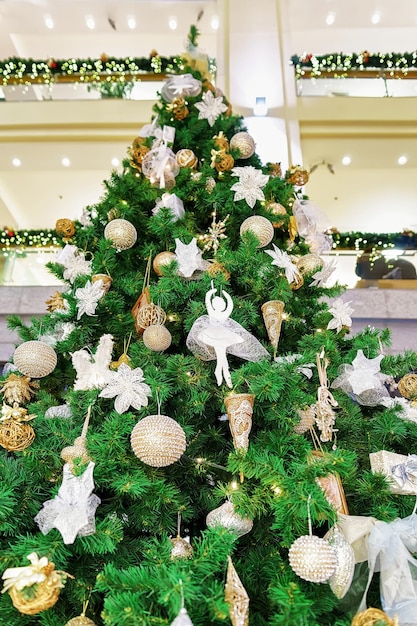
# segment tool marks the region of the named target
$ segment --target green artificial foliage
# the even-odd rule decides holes
[[[234,114],[225,96],[212,85],[197,50],[190,51],[184,72],[192,75],[198,88],[191,94],[178,90],[183,102],[170,102],[164,88],[154,108],[153,126],[146,126],[128,149],[122,172],[112,172],[97,203],[84,209],[72,237],[64,242],[49,270],[63,282],[61,306],[25,325],[16,315],[9,318],[9,327],[17,331],[22,343],[39,340],[54,346],[57,366],[28,389],[24,363],[19,369],[5,368],[0,385],[3,396],[0,460],[0,570],[28,566],[27,556],[33,553],[54,563],[56,569],[68,575],[55,605],[31,616],[20,613],[6,591],[0,600],[0,623],[10,626],[62,626],[83,612],[98,626],[169,626],[184,604],[194,626],[231,624],[225,586],[229,555],[249,598],[249,626],[349,626],[357,610],[367,582],[366,562],[356,566],[352,587],[343,598],[337,597],[329,584],[310,582],[298,576],[289,563],[289,549],[298,538],[311,533],[321,538],[340,520],[336,503],[327,496],[323,486],[328,477],[339,478],[350,515],[388,522],[411,515],[415,497],[391,492],[387,476],[371,471],[369,453],[385,450],[405,455],[416,450],[417,426],[386,391],[386,406],[331,385],[360,353],[375,360],[389,344],[389,332],[368,328],[354,336],[346,322],[333,329],[331,305],[345,290],[339,284],[329,288],[318,280],[321,268],[296,266],[311,253],[308,243],[294,231],[293,202],[304,200],[303,192],[254,154],[247,156],[230,139],[246,130],[242,118]],[[214,344],[227,331],[243,327],[264,349],[259,355],[226,353],[231,379],[216,380],[216,356],[212,349],[207,361],[187,347],[187,339],[196,320],[207,314],[205,297],[212,287],[232,297],[231,326],[218,320]],[[71,507],[58,499],[66,461],[73,481],[85,477],[91,459],[94,463],[94,493],[101,501],[89,518],[89,533],[83,525],[69,541],[55,526],[42,534],[35,518],[48,500],[68,513]],[[136,456],[131,445],[131,432],[146,416],[167,415],[182,428],[187,445],[176,461],[157,467]],[[251,394],[254,398],[252,426],[247,450],[233,443],[225,402],[230,394]],[[142,337],[146,321],[131,313],[138,302],[163,309],[166,327],[172,340],[165,352],[152,349]],[[417,355],[408,351],[403,355],[382,357],[376,387],[395,389],[394,382],[417,369]],[[8,450],[3,429],[13,421],[8,412],[12,406],[35,431],[35,440],[23,450]],[[253,521],[253,529],[240,536],[221,524],[206,524],[207,515],[230,500],[237,515]],[[279,203],[287,210],[273,230],[273,239],[262,246],[257,232],[240,232],[243,221],[255,215],[274,221],[270,203]],[[181,167],[173,175],[159,166],[145,172],[144,154],[175,157],[182,148],[193,151],[198,163]],[[316,416],[301,429],[302,414],[315,406],[321,392],[333,399],[334,432],[326,437]],[[265,301],[283,301],[285,314],[276,352],[269,339],[261,308]],[[125,220],[134,226],[138,237],[125,248],[104,233],[115,218]],[[81,308],[83,289],[90,289],[95,274],[108,274],[112,280],[110,290]],[[246,172],[263,177],[256,196],[237,198],[232,188]],[[191,558],[172,558],[171,538],[189,536],[193,552]],[[177,243],[198,245],[197,268],[187,273]],[[224,223],[224,235],[204,250],[213,218]],[[221,105],[210,119],[198,114],[210,95]],[[376,574],[368,591],[368,604],[382,606]],[[178,218],[163,201],[175,196],[183,202],[184,214]],[[160,252],[177,252],[168,264],[154,268],[153,261]],[[215,168],[223,154],[232,155],[235,169]],[[285,253],[288,273],[267,252]],[[110,394],[110,376],[119,376],[118,393]],[[164,145],[163,128],[175,128],[175,136]],[[84,447],[66,456],[84,432]],[[21,590],[36,595],[39,580]],[[161,436],[157,416],[154,421],[154,442]],[[17,378],[27,394],[15,397]],[[128,395],[127,407],[118,406],[124,390]],[[190,43],[195,47],[198,30],[190,33]],[[110,355],[102,351],[106,341],[110,341]],[[82,507],[78,501],[72,503],[81,516]],[[156,453],[167,444],[156,443]]]

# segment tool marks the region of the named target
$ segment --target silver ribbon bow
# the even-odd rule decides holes
[[[413,454],[408,456],[407,460],[403,463],[392,466],[391,470],[392,476],[396,481],[401,488],[408,482],[416,485],[417,479],[417,455]]]

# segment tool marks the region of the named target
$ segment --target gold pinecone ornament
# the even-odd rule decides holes
[[[13,361],[18,370],[23,374],[31,378],[41,378],[47,376],[55,369],[57,362],[57,356],[53,348],[47,344],[41,341],[34,340],[25,342],[16,348],[13,357]]]
[[[143,462],[153,467],[164,467],[172,464],[179,460],[186,448],[186,439],[184,431],[180,425],[173,419],[168,416],[159,414],[160,415],[149,415],[138,422],[133,429],[131,435],[131,444],[134,454]]]
[[[15,403],[22,404],[29,402],[40,386],[37,382],[32,382],[28,376],[22,376],[11,373],[9,375],[0,389],[0,393],[4,393],[4,399],[7,403],[11,404]]]

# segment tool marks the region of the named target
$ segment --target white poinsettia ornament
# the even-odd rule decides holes
[[[230,190],[235,191],[234,201],[238,201],[244,199],[251,208],[253,208],[257,200],[261,201],[266,200],[262,189],[267,183],[269,179],[269,175],[264,175],[261,170],[257,169],[252,166],[246,166],[244,167],[234,167],[232,170],[232,176],[239,176],[239,181],[235,183]]]
[[[294,282],[296,283],[301,280],[301,274],[298,268],[292,261],[290,256],[286,252],[281,250],[273,243],[273,250],[265,250],[266,253],[273,258],[272,264],[284,269],[287,280],[290,284]]]
[[[201,102],[196,102],[194,106],[199,110],[198,119],[207,119],[210,126],[213,126],[216,120],[220,115],[226,111],[228,107],[224,102],[222,96],[215,97],[211,91],[208,91],[203,94]]]
[[[63,278],[71,283],[79,276],[84,275],[90,275],[92,271],[91,267],[92,263],[91,260],[86,260],[84,253],[75,246],[73,245],[67,245],[55,256],[55,262],[64,266]]]
[[[337,261],[333,258],[330,262],[325,262],[319,271],[312,275],[313,281],[310,283],[310,287],[314,286],[321,287],[325,287],[330,277],[336,269],[337,265]]]
[[[99,397],[108,398],[116,397],[114,407],[119,414],[125,413],[131,407],[138,410],[143,407],[148,405],[148,398],[151,394],[151,387],[144,382],[143,370],[140,368],[131,369],[127,364],[122,363],[116,371],[110,371],[108,375],[107,383],[103,390],[100,392]]]
[[[350,328],[352,324],[352,320],[350,316],[354,310],[351,306],[350,308],[351,301],[345,302],[340,298],[333,302],[329,310],[333,317],[329,322],[326,329],[335,329],[339,333],[344,326]]]
[[[94,316],[99,300],[105,295],[105,291],[102,281],[90,282],[92,281],[87,281],[85,287],[76,289],[75,293],[75,297],[77,300],[76,306],[78,310],[77,319],[78,320],[85,314],[89,316]]]

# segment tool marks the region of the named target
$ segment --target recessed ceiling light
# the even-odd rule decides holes
[[[111,162],[112,166],[114,167],[118,167],[120,164],[120,160],[118,158],[114,157]]]
[[[95,27],[95,21],[93,17],[94,16],[88,15],[86,17],[86,24],[89,29],[93,30]]]
[[[219,26],[219,19],[217,16],[213,16],[211,19],[210,23],[213,30],[218,30]]]
[[[12,162],[13,166],[18,167],[22,166],[21,165],[21,160],[18,158],[13,158]]]
[[[352,160],[351,161],[351,157],[349,155],[345,155],[342,159],[342,164],[346,166],[350,165]]]
[[[63,158],[62,158],[61,162],[64,167],[69,167],[71,163],[70,164],[70,159],[66,157],[65,157]]]
[[[44,19],[45,26],[49,29],[53,29],[54,27],[54,22],[51,16],[47,15],[46,15]]]
[[[333,12],[329,12],[326,17],[326,24],[329,25],[333,25],[335,21],[335,13]]]
[[[371,19],[372,24],[376,25],[377,24],[379,23],[381,18],[381,14],[379,11],[375,11],[372,16]]]
[[[136,18],[133,16],[129,16],[127,20],[127,24],[129,29],[134,30],[136,27]]]
[[[399,165],[405,165],[408,161],[408,159],[406,155],[401,155],[398,159],[397,161]]]
[[[178,25],[177,18],[173,16],[169,18],[169,20],[168,24],[170,29],[172,30],[176,30]]]

